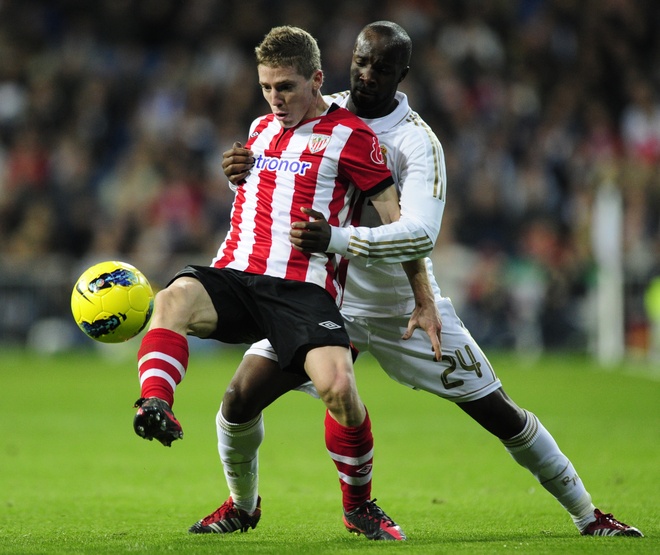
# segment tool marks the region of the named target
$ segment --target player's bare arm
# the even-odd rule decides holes
[[[437,361],[441,361],[441,343],[442,321],[435,300],[424,259],[418,259],[402,263],[414,294],[415,306],[409,320],[408,327],[401,339],[407,340],[411,337],[415,329],[421,329],[425,331],[431,340],[432,348]]]
[[[240,184],[248,175],[254,163],[253,153],[251,150],[244,148],[240,142],[235,142],[232,147],[223,153],[222,167],[226,177],[234,185]]]
[[[441,334],[442,328],[441,319],[436,304],[424,259],[417,259],[402,263],[414,294],[415,302],[415,307],[411,316],[406,333],[401,337],[405,340],[411,337],[415,329],[422,329],[429,335],[436,361],[441,359]],[[331,227],[321,212],[308,208],[301,208],[301,211],[310,217],[310,221],[303,221],[293,222],[290,234],[290,241],[295,249],[304,252],[325,252],[329,245],[331,234]]]
[[[371,197],[370,200],[377,211],[383,224],[389,224],[399,220],[400,216],[399,196],[398,195],[397,188],[393,185],[392,185],[381,192]]]

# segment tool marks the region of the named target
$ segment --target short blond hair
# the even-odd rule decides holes
[[[255,49],[257,65],[264,65],[270,67],[292,67],[302,76],[306,79],[311,78],[315,71],[321,70],[321,55],[316,39],[306,31],[300,28],[292,26],[279,26],[273,28]]]

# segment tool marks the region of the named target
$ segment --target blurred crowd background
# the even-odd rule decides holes
[[[626,346],[630,353],[647,354],[658,307],[651,293],[660,271],[660,2],[627,0],[402,0],[310,2],[299,0],[0,0],[0,343],[39,343],[48,335],[36,332],[45,321],[60,332],[71,324],[68,303],[73,282],[87,265],[116,257],[139,266],[157,288],[185,263],[208,263],[225,235],[232,195],[221,169],[222,154],[235,140],[245,141],[251,119],[269,110],[258,86],[252,50],[272,26],[285,23],[303,26],[318,39],[323,55],[326,93],[347,89],[352,44],[363,24],[380,19],[391,19],[404,27],[413,39],[411,70],[401,88],[444,145],[448,174],[448,203],[434,257],[436,273],[444,293],[452,298],[465,322],[484,347],[536,352],[549,349],[589,350],[593,341],[596,268],[591,230],[594,198],[603,187],[619,192],[623,203],[623,254]]]

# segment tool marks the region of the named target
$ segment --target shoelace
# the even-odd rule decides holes
[[[615,525],[623,527],[622,523],[621,523],[614,518],[612,513],[609,513],[605,514],[601,513],[601,519],[609,522]]]
[[[214,522],[221,519],[221,517],[225,516],[233,512],[237,513],[237,511],[233,504],[226,500],[219,508],[210,515],[203,519],[202,524],[206,525],[210,522]]]
[[[372,499],[374,500],[366,502],[365,507],[367,513],[370,518],[377,521],[383,520],[390,526],[395,526],[394,522],[389,516],[385,514],[383,510],[378,506],[376,504],[377,499]]]

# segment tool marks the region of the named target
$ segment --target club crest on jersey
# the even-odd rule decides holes
[[[325,149],[331,137],[329,135],[317,134],[312,134],[308,142],[309,151],[313,154],[317,153]]]
[[[382,150],[379,147],[378,141],[376,137],[373,137],[372,150],[370,156],[371,160],[376,164],[385,164]]]

